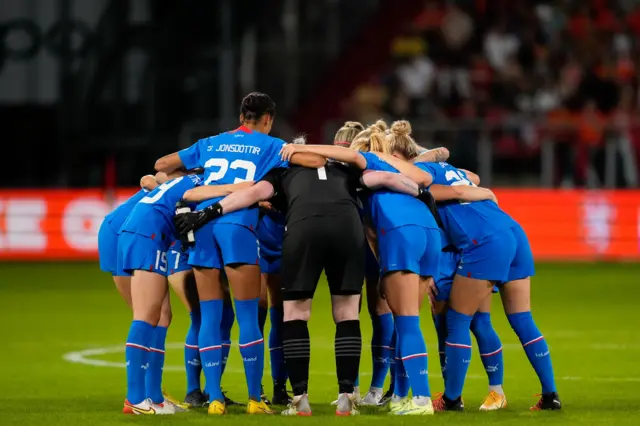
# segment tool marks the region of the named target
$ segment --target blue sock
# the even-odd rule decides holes
[[[223,402],[224,398],[220,386],[222,357],[221,359],[221,348],[222,346],[220,329],[223,307],[223,300],[200,301],[201,320],[201,324],[198,342],[202,366],[203,368],[206,381],[205,391],[209,396],[209,403],[215,400]]]
[[[377,325],[374,329],[374,336],[377,347],[377,356],[373,360],[373,370],[371,383],[371,387],[382,388],[389,368],[390,358],[393,354],[391,351],[391,341],[394,329],[393,315],[389,313],[378,315],[375,321]],[[374,339],[372,339],[372,356],[374,352],[373,347]]]
[[[446,368],[447,372],[445,382],[445,395],[449,400],[454,400],[461,397],[468,368],[471,358],[471,348],[470,325],[472,317],[467,315],[461,314],[450,308],[447,313],[447,324],[448,334],[446,342]]]
[[[264,338],[264,330],[268,313],[268,309],[259,305],[258,310],[258,321],[261,334]]]
[[[502,346],[501,342],[491,322],[491,318],[489,312],[477,312],[473,317],[470,328],[472,333],[475,335],[482,362],[488,377],[490,386],[503,385],[504,368]]]
[[[151,398],[152,402],[158,404],[163,403],[164,399],[162,392],[162,377],[165,358],[165,347],[167,332],[167,327],[158,326],[154,328],[154,342],[150,345],[149,364],[145,378],[145,385],[147,398]]]
[[[258,321],[258,298],[251,300],[235,300],[235,303],[240,331],[239,341],[240,351],[243,358],[245,373],[250,399],[257,401],[261,401],[261,384],[264,365],[264,340],[260,332]]]
[[[542,393],[557,392],[556,388],[553,369],[548,346],[544,338],[533,320],[531,312],[515,313],[507,316],[509,322],[522,344],[529,360],[539,378],[542,388]]]
[[[235,316],[233,308],[233,304],[230,302],[228,303],[224,303],[222,312],[221,327],[220,333],[221,333],[222,348],[221,357],[221,376],[224,374],[228,361],[231,345],[231,331],[235,320]]]
[[[396,339],[395,324],[394,327],[390,343],[389,373],[390,377],[390,384],[389,389],[395,389],[396,369]]]
[[[395,371],[393,385],[394,383],[393,392],[395,396],[404,397],[408,396],[410,385],[409,379],[405,370],[403,363],[402,363],[400,347],[401,346],[399,333],[397,331],[397,321],[396,324],[396,340],[394,352],[395,364]]]
[[[419,316],[397,316],[395,319],[396,328],[400,338],[400,352],[403,365],[408,376],[413,397],[430,397],[430,392],[428,378],[428,359],[426,345],[420,327],[420,323]]]
[[[270,313],[271,327],[269,335],[269,346],[271,366],[271,374],[273,382],[286,382],[287,376],[283,351],[282,333],[283,311],[282,307],[272,307],[269,309]]]
[[[201,376],[202,368],[198,343],[198,338],[201,322],[201,315],[199,309],[190,312],[191,322],[185,341],[184,356],[187,381],[187,394],[195,390],[201,389]]]
[[[154,327],[147,322],[134,320],[131,324],[126,344],[125,350],[127,381],[127,401],[132,404],[138,404],[146,399],[145,384],[145,376],[149,366],[149,349],[154,337]]]
[[[438,352],[442,376],[446,381],[446,357],[445,353],[447,333],[446,313],[441,314],[434,316],[434,323],[436,330],[438,341]]]

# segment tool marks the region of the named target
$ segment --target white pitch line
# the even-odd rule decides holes
[[[72,363],[111,368],[126,368],[125,363],[91,358],[92,357],[115,353],[123,353],[125,349],[124,345],[87,349],[79,351],[70,352],[63,355],[63,359],[68,362]],[[640,382],[640,377],[591,377],[569,376],[558,377],[558,380],[565,381],[583,381],[606,382]],[[184,372],[184,366],[168,365],[164,365],[164,371],[171,371]],[[167,349],[182,349],[185,345],[182,343],[174,342],[165,344]],[[336,374],[331,371],[315,371],[311,370],[309,374],[334,376]],[[230,373],[244,373],[243,369],[229,367],[224,371]],[[485,375],[468,375],[467,379],[486,379]],[[372,374],[365,372],[361,372],[360,376],[369,376]],[[506,379],[515,379],[515,376],[507,376]],[[522,347],[518,346],[519,350]]]

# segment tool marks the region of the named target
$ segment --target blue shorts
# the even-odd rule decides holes
[[[100,268],[102,271],[110,273],[114,276],[120,276],[118,272],[118,232],[112,228],[110,223],[104,220],[101,225],[98,234],[98,247]]]
[[[180,272],[193,270],[192,269],[191,265],[188,264],[189,252],[182,252],[181,248],[182,246],[180,240],[175,240],[171,245],[167,254],[168,262],[168,271],[167,275],[171,275]]]
[[[530,277],[535,275],[535,269],[533,256],[529,242],[525,232],[521,226],[518,225],[511,228],[511,230],[516,240],[516,251],[508,272],[507,282]]]
[[[441,235],[439,230],[427,228],[417,225],[407,225],[391,229],[379,234],[378,239],[379,261],[381,274],[397,271],[409,271],[422,276],[438,277],[439,259],[441,251]]]
[[[434,277],[436,287],[438,292],[436,300],[441,301],[448,300],[452,286],[453,278],[456,273],[460,256],[457,252],[449,252],[441,252],[439,264],[439,272],[437,277]]]
[[[281,263],[281,256],[277,256],[263,255],[261,254],[259,261],[261,273],[268,274],[276,274],[280,273]]]
[[[435,284],[438,291],[436,298],[436,300],[441,301],[449,300],[454,277],[457,272],[458,264],[460,257],[459,253],[455,252],[442,252],[440,257],[439,274]],[[496,294],[499,290],[495,285],[492,292]]]
[[[196,243],[189,255],[189,265],[196,267],[222,269],[224,265],[237,264],[246,264],[259,265],[259,244],[254,231],[244,226],[235,224],[210,222],[197,231],[195,235]]]
[[[123,231],[120,236],[118,241],[119,255],[119,266],[126,274],[131,274],[136,270],[144,270],[157,273],[166,276],[168,269],[167,254],[169,243],[159,238],[153,238],[134,233]]]
[[[470,278],[493,281],[498,285],[509,281],[528,277],[534,274],[533,256],[526,235],[519,225],[488,236],[462,252],[457,273]]]

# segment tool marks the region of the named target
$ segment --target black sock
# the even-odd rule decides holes
[[[339,393],[354,393],[354,384],[358,375],[362,346],[362,340],[359,320],[348,320],[336,324],[335,343],[335,350],[336,366],[339,388]]]
[[[297,320],[283,322],[282,331],[284,359],[287,371],[294,395],[301,395],[307,392],[309,375],[310,351],[310,341],[307,321]]]

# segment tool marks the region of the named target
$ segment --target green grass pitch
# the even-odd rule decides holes
[[[486,393],[487,383],[476,349],[464,393],[467,412],[438,414],[427,418],[390,418],[381,412],[363,410],[359,418],[336,418],[329,404],[337,392],[332,344],[334,333],[325,285],[319,284],[311,324],[312,348],[310,397],[315,416],[303,419],[244,415],[238,410],[223,418],[208,417],[204,412],[183,413],[172,417],[133,417],[120,414],[126,385],[122,351],[131,315],[115,291],[109,276],[99,271],[97,264],[57,264],[1,263],[0,268],[0,315],[2,327],[0,358],[0,425],[83,425],[155,424],[168,425],[242,422],[246,426],[302,422],[313,425],[332,423],[351,424],[470,424],[517,425],[541,424],[640,425],[640,398],[637,392],[640,381],[640,321],[638,317],[640,290],[640,264],[540,264],[533,285],[534,316],[550,345],[559,389],[564,405],[563,412],[530,413],[526,408],[537,400],[533,395],[540,392],[537,380],[503,314],[499,298],[494,299],[494,323],[503,341],[505,361],[505,388],[509,402],[508,409],[495,413],[480,413],[476,410]],[[187,329],[188,315],[174,297],[174,319],[169,334],[164,385],[175,397],[184,397],[185,380],[182,371],[182,341]],[[235,400],[246,400],[246,390],[239,353],[236,346],[231,352],[229,367],[223,380],[224,387]],[[442,390],[435,335],[429,314],[425,310],[422,323],[430,354],[429,365],[432,392]],[[361,384],[365,391],[369,384],[371,365],[368,343],[371,333],[368,316],[363,308],[362,320],[364,337]],[[271,388],[267,364],[264,377],[266,387]]]

